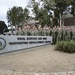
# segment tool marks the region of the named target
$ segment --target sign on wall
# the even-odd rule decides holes
[[[45,45],[53,43],[52,42],[52,37],[50,36],[14,36],[10,35],[12,36],[4,35],[6,36],[0,36],[0,53],[11,52],[9,51],[14,51],[18,50],[23,49],[34,47]]]

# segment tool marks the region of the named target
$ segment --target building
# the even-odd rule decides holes
[[[27,23],[27,25],[30,25],[28,26],[33,27],[35,25],[36,27],[39,23],[39,21],[31,20],[30,19]]]
[[[75,17],[73,17],[73,15],[69,13],[65,16],[64,21],[64,25],[67,26],[75,26]]]

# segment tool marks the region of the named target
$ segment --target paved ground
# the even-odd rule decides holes
[[[49,46],[46,46],[35,48],[25,50],[12,53],[3,55],[0,55],[0,70],[5,70],[16,71],[20,72],[20,71],[24,72],[22,71],[27,72],[34,73],[34,72],[38,73],[42,73],[43,71],[43,73],[58,72],[73,71],[75,71],[75,53],[71,54],[61,52],[57,51],[54,50],[54,46],[47,45]]]

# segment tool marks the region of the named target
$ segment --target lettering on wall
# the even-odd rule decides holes
[[[17,37],[17,40],[21,40],[21,42],[9,42],[9,45],[13,45],[24,44],[40,44],[44,43],[48,44],[46,43],[51,43],[51,41],[46,41],[47,39],[47,37]],[[22,41],[23,41],[23,42],[22,43]]]

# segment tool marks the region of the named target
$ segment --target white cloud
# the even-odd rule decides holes
[[[5,21],[7,24],[6,14],[7,16],[6,12],[7,14],[7,9],[8,11],[10,7],[11,8],[14,6],[20,6],[24,8],[26,7],[29,1],[30,0],[0,0],[0,20]]]

